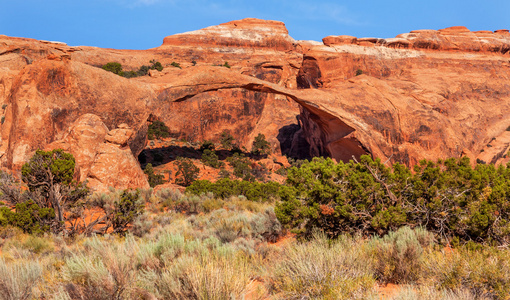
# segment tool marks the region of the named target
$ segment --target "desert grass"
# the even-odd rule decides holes
[[[359,251],[363,246],[361,240],[344,237],[334,241],[328,240],[323,234],[316,234],[312,241],[290,245],[284,249],[268,272],[271,276],[272,291],[284,298],[289,299],[365,299],[373,294],[376,282],[369,265],[364,260],[363,251]]]
[[[18,300],[31,299],[34,287],[37,285],[41,278],[42,272],[42,266],[36,261],[27,261],[7,262],[3,259],[0,259],[0,298],[7,300]]]

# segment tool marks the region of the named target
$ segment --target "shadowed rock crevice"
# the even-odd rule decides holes
[[[300,125],[296,124],[290,124],[280,128],[278,133],[277,138],[280,144],[280,150],[282,154],[288,157],[295,159],[311,159],[310,150],[310,145],[308,142]],[[299,124],[299,116],[297,116],[298,122]]]
[[[369,152],[354,135],[355,130],[337,117],[331,115],[312,106],[307,107],[301,106],[300,122],[305,137],[310,146],[310,151],[309,153],[311,157],[320,156],[329,157],[346,162],[350,160],[354,157],[358,159],[361,155],[370,154]]]
[[[300,89],[318,88],[322,87],[322,81],[321,79],[322,75],[317,61],[314,57],[305,56],[300,70],[297,76],[297,87]]]

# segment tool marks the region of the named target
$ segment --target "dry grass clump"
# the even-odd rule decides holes
[[[390,233],[381,238],[375,237],[368,244],[368,254],[371,258],[376,278],[385,283],[409,283],[418,280],[421,276],[423,263],[422,262],[424,251],[432,245],[434,241],[434,235],[421,228],[411,229],[408,227],[403,227],[395,232]]]
[[[436,300],[440,299],[445,300],[474,300],[476,299],[481,300],[486,298],[475,297],[469,290],[439,290],[432,286],[422,285],[410,285],[401,287],[395,294],[385,299],[392,300]]]
[[[15,262],[9,263],[0,257],[0,298],[7,300],[16,300],[31,299],[33,289],[41,278],[42,273],[42,269],[37,261],[29,262]]]
[[[285,248],[279,256],[273,262],[275,266],[268,270],[271,277],[271,290],[286,299],[365,299],[374,292],[375,280],[369,266],[364,259],[362,254],[359,250],[362,246],[361,241],[345,237],[334,241],[328,240],[324,235],[316,234],[314,239],[308,242],[291,245]]]
[[[502,299],[506,299],[510,293],[510,252],[507,250],[502,250],[490,248],[479,250],[473,250],[462,247],[451,251],[437,251],[428,255],[425,262],[425,268],[428,274],[424,274],[434,282],[437,289],[460,290],[467,290],[477,298]]]
[[[152,289],[160,299],[241,299],[246,292],[246,288],[251,280],[253,266],[241,255],[235,254],[227,256],[216,253],[200,253],[192,255],[183,255],[172,260],[171,264],[167,263],[165,267],[159,272],[152,270],[144,274],[150,281],[153,285]]]
[[[229,211],[225,209],[219,209],[214,211],[207,215],[194,217],[189,219],[194,231],[198,232],[206,236],[214,235],[224,243],[230,243],[240,239],[250,239],[258,242],[275,241],[283,234],[283,229],[280,223],[277,219],[272,208],[268,208],[262,212],[256,213],[233,211]]]
[[[70,258],[65,259],[65,265],[63,269],[63,279],[69,283],[65,286],[67,292],[72,298],[85,299],[127,299],[133,292],[133,284],[136,278],[135,260],[132,259],[132,255],[136,250],[137,244],[132,237],[128,237],[122,243],[118,243],[102,240],[94,236],[84,244],[84,250],[80,253],[72,254]]]
[[[55,249],[54,236],[52,235],[39,236],[26,234],[19,230],[15,230],[10,238],[4,240],[3,244],[0,244],[2,246],[2,250],[5,254],[4,256],[8,258],[15,259],[32,259],[39,256],[51,254]]]

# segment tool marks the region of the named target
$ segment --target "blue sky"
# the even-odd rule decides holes
[[[0,34],[13,36],[65,42],[74,46],[83,45],[122,49],[146,49],[159,46],[165,36],[198,29],[234,20],[250,17],[284,21],[292,38],[320,41],[323,37],[330,35],[351,35],[359,37],[393,37],[398,34],[417,29],[438,29],[459,25],[465,26],[472,30],[485,30],[510,29],[510,0],[464,1],[431,0],[425,1],[376,1],[356,0],[352,1],[290,0],[219,0],[215,1],[195,0],[0,0]]]

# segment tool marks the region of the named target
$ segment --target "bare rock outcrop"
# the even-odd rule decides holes
[[[510,33],[506,30],[486,31],[477,31],[473,32],[463,26],[455,26],[438,30],[415,30],[408,33],[401,34],[394,38],[389,38],[385,39],[379,38],[359,38],[348,36],[328,36],[323,39],[324,45],[329,46],[343,45],[374,46],[380,46],[392,48],[449,51],[480,52],[493,52],[503,54],[510,52]]]
[[[15,76],[8,96],[5,102],[6,106],[5,123],[2,127],[2,139],[8,144],[5,155],[5,163],[10,168],[17,168],[30,156],[33,151],[61,138],[73,122],[83,114],[92,113],[100,116],[107,127],[113,129],[119,124],[125,123],[132,127],[136,133],[129,141],[129,146],[136,157],[144,148],[147,125],[145,121],[148,117],[149,113],[146,108],[151,100],[155,97],[153,92],[148,86],[134,82],[97,68],[67,60],[58,61],[47,59],[41,59],[25,67]],[[136,136],[141,134],[142,138]]]
[[[96,191],[107,191],[109,186],[121,189],[132,188],[149,188],[146,176],[140,168],[138,162],[128,146],[127,142],[134,135],[134,131],[130,129],[123,123],[122,128],[114,129],[109,131],[99,116],[92,114],[84,114],[77,119],[70,127],[63,139],[53,142],[45,147],[48,149],[62,149],[74,155],[78,169],[76,173],[79,181],[88,181],[88,185]]]
[[[169,46],[191,45],[205,47],[230,47],[256,49],[257,48],[270,49],[282,51],[294,50],[295,46],[295,41],[289,35],[284,23],[277,21],[271,21],[249,18],[238,21],[233,21],[219,25],[209,27],[199,30],[174,35],[164,38],[162,48]]]

